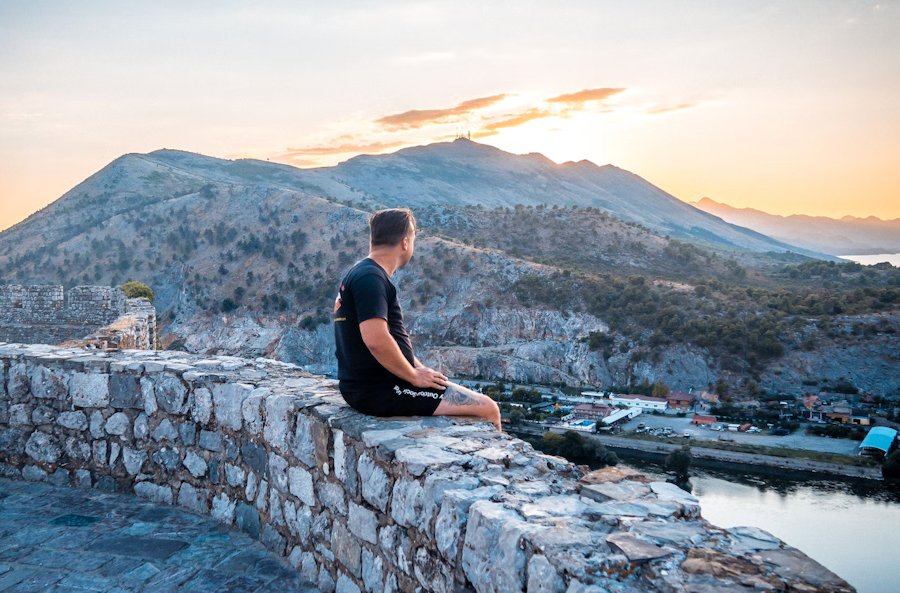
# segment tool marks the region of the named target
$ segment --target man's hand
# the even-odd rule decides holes
[[[415,379],[410,381],[415,387],[430,388],[434,388],[444,390],[449,383],[449,379],[441,373],[430,368],[422,366],[414,369],[415,373]]]

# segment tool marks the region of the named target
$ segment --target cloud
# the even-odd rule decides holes
[[[332,146],[315,146],[294,148],[290,147],[283,153],[274,157],[285,159],[300,159],[311,156],[322,156],[353,153],[355,154],[376,153],[405,144],[404,142],[396,141],[389,142],[355,143],[348,143]]]
[[[586,89],[571,93],[564,94],[547,99],[546,103],[581,104],[592,101],[602,101],[625,90],[624,88],[597,88],[593,89]]]
[[[444,123],[449,119],[454,117],[468,114],[495,104],[505,98],[506,93],[464,101],[453,107],[444,109],[412,110],[396,114],[388,115],[375,120],[376,123],[390,130],[395,130],[419,128],[432,123]]]
[[[670,105],[666,105],[649,108],[645,112],[649,114],[659,114],[688,109],[698,106],[699,102],[686,102]]]
[[[549,117],[555,115],[552,111],[540,108],[532,108],[524,112],[518,114],[506,116],[500,119],[489,121],[484,125],[480,129],[476,134],[477,137],[483,137],[496,134],[501,129],[517,127],[534,120]]]

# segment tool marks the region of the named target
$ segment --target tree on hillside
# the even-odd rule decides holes
[[[675,477],[673,483],[686,490],[690,491],[689,473],[693,458],[690,446],[685,445],[680,448],[672,451],[667,458],[665,464],[667,469],[675,473]]]
[[[140,297],[147,298],[152,304],[154,300],[154,292],[149,286],[144,283],[137,281],[128,281],[121,285],[123,292],[127,298],[136,298]]]

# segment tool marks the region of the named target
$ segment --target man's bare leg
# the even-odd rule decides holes
[[[433,415],[438,416],[476,416],[487,420],[494,424],[498,431],[502,431],[499,406],[492,399],[485,395],[454,383],[449,383],[443,393],[442,399]]]

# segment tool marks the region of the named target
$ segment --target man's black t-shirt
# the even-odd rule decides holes
[[[360,322],[376,317],[386,319],[390,333],[397,343],[405,358],[414,366],[414,354],[409,335],[405,328],[396,288],[383,268],[373,260],[367,257],[356,263],[342,278],[334,307],[334,324],[338,377],[342,381],[362,381],[395,380],[394,376],[375,359],[363,341],[359,327]]]

